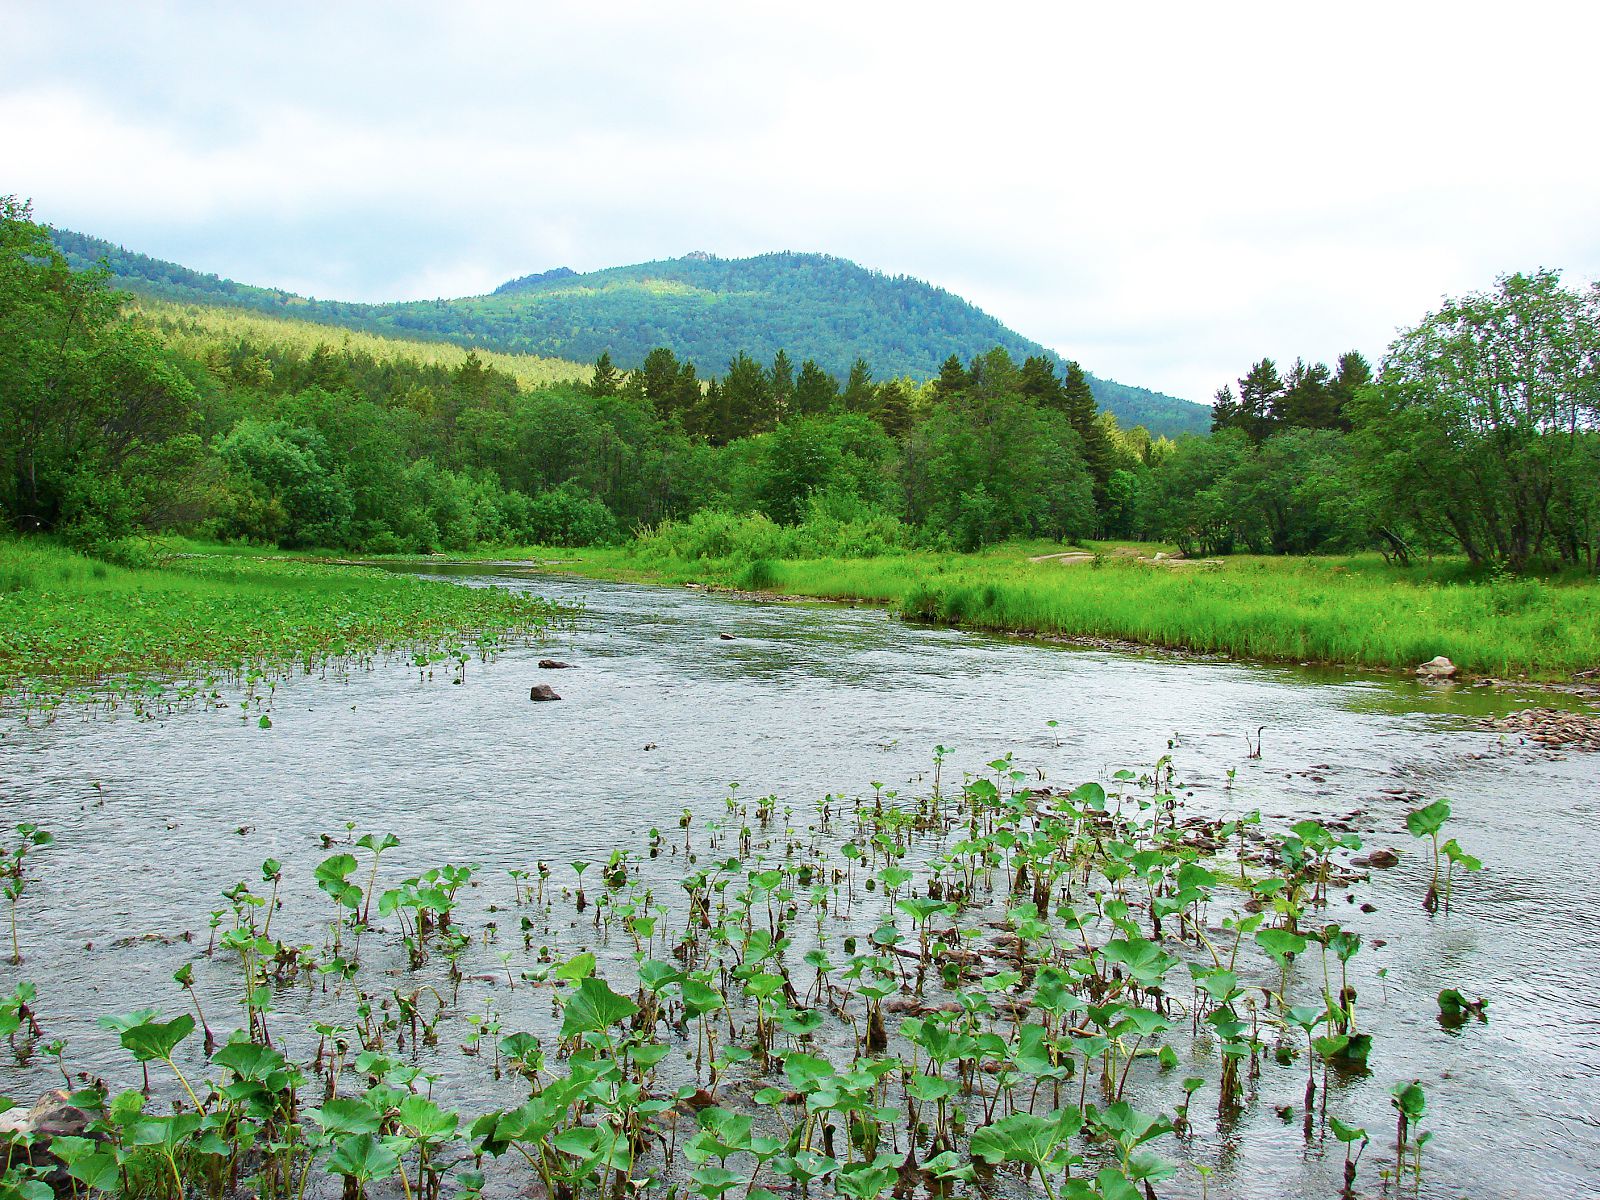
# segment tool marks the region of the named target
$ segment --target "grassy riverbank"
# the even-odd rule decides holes
[[[1400,570],[1375,555],[1328,558],[1269,558],[1242,556],[1202,563],[1152,562],[1149,547],[1099,547],[1071,558],[1030,561],[1035,556],[1064,550],[1058,545],[1013,544],[976,554],[920,553],[845,559],[684,559],[633,548],[560,552],[551,568],[600,577],[675,584],[692,582],[788,595],[859,599],[887,605],[908,616],[998,631],[1112,639],[1270,660],[1406,669],[1442,653],[1470,673],[1558,681],[1600,665],[1600,585],[1580,579],[1482,579],[1454,560]]]
[[[313,668],[356,655],[391,650],[441,656],[459,648],[486,648],[504,636],[535,631],[552,619],[552,607],[540,600],[498,589],[460,588],[367,569],[308,562],[257,552],[224,552],[173,558],[158,568],[130,569],[95,560],[46,542],[0,540],[0,697],[125,686],[130,679],[192,679],[205,675],[233,676]]]

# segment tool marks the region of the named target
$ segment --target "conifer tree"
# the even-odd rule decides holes
[[[812,359],[805,359],[794,387],[793,406],[796,413],[807,416],[821,415],[834,406],[838,396],[838,385],[836,379],[821,369]]]
[[[1283,382],[1283,392],[1276,414],[1280,425],[1293,428],[1328,429],[1335,426],[1336,407],[1331,388],[1331,373],[1326,365],[1321,363],[1308,364],[1297,358]]]
[[[952,354],[943,363],[934,385],[935,398],[939,401],[946,401],[960,395],[970,385],[970,378],[958,355]]]
[[[1371,366],[1361,353],[1352,349],[1341,355],[1337,362],[1335,375],[1329,387],[1333,413],[1333,427],[1348,431],[1353,427],[1346,409],[1358,389],[1368,385],[1374,380]]]
[[[589,393],[596,397],[614,396],[619,391],[619,374],[614,367],[609,351],[604,351],[597,358],[593,375],[589,385]]]
[[[1211,408],[1212,416],[1211,432],[1216,433],[1236,426],[1240,416],[1240,407],[1231,384],[1226,384],[1215,392]]]
[[[1283,393],[1283,382],[1272,359],[1265,358],[1252,365],[1249,373],[1238,381],[1240,412],[1237,424],[1258,446],[1270,434],[1278,418],[1278,409]]]
[[[768,374],[772,405],[777,420],[781,421],[787,416],[792,405],[795,386],[793,365],[787,353],[781,347],[776,354]]]
[[[852,365],[842,396],[843,406],[846,411],[863,413],[871,410],[875,396],[872,373],[869,365],[863,357],[857,357]]]
[[[752,358],[741,350],[730,363],[721,385],[722,412],[726,415],[722,426],[710,434],[712,440],[723,444],[736,438],[770,430],[776,422],[768,373]]]
[[[1057,376],[1054,362],[1045,355],[1028,356],[1023,365],[1019,383],[1020,393],[1044,408],[1062,412],[1065,408],[1065,394],[1061,380]]]
[[[874,418],[884,431],[898,440],[904,438],[912,426],[911,396],[912,382],[906,379],[892,379],[878,387]]]
[[[1094,482],[1094,491],[1097,508],[1103,511],[1106,500],[1106,484],[1115,465],[1104,427],[1098,419],[1098,408],[1086,374],[1076,361],[1070,361],[1061,388],[1063,407],[1068,418],[1083,443],[1085,461]]]

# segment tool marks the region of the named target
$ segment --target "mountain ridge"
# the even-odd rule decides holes
[[[767,362],[781,348],[797,363],[809,358],[841,378],[860,355],[880,379],[901,375],[929,379],[952,353],[966,361],[999,345],[1017,359],[1040,354],[1064,366],[1066,357],[1018,333],[956,294],[922,280],[874,270],[838,256],[813,252],[778,251],[738,259],[703,253],[581,272],[563,266],[516,277],[479,296],[376,304],[312,299],[279,289],[257,287],[156,259],[75,231],[55,229],[55,243],[75,267],[104,263],[120,287],[165,299],[236,306],[377,333],[589,362],[606,352],[625,370],[638,366],[650,349],[663,345],[700,366],[703,374],[719,374],[738,352]],[[1210,426],[1208,407],[1089,374],[1096,401],[1126,425],[1143,424],[1155,434],[1202,432]]]

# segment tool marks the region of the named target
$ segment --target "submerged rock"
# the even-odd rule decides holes
[[[17,1107],[0,1114],[0,1146],[10,1143],[9,1156],[12,1162],[24,1159],[36,1167],[55,1167],[46,1177],[52,1183],[65,1183],[65,1168],[49,1152],[49,1143],[56,1137],[88,1137],[92,1115],[69,1103],[67,1092],[58,1089],[45,1093],[29,1111]]]
[[[1419,665],[1416,669],[1417,676],[1430,679],[1449,679],[1455,677],[1458,673],[1459,669],[1451,660],[1444,656],[1438,656],[1428,662]]]
[[[562,699],[548,684],[537,684],[530,689],[529,700],[534,701],[556,701]]]
[[[1352,865],[1376,868],[1391,868],[1398,864],[1400,857],[1399,852],[1393,849],[1376,849],[1363,858],[1352,859]]]

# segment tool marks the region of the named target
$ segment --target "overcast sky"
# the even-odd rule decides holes
[[[511,277],[560,265],[586,270],[703,250],[729,257],[783,249],[825,251],[942,285],[1102,375],[1202,401],[1260,356],[1326,358],[1355,346],[1377,359],[1397,327],[1416,322],[1443,296],[1488,287],[1499,273],[1554,266],[1574,284],[1600,276],[1600,154],[1596,154],[1593,57],[1600,40],[1600,6],[1588,4],[1136,4],[829,4],[153,3],[0,0],[0,191],[33,198],[38,218],[236,279],[336,299],[387,300],[480,293]]]

